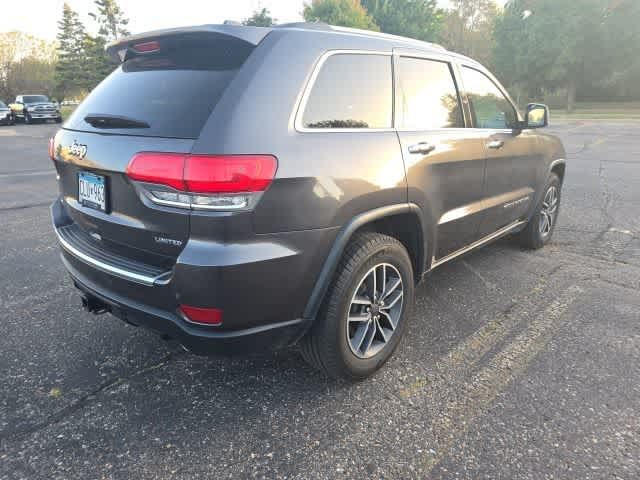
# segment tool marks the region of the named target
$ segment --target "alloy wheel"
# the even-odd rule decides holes
[[[559,205],[559,199],[558,188],[554,185],[549,188],[545,194],[545,195],[540,212],[539,227],[539,231],[542,237],[545,237],[549,235],[552,229]]]
[[[352,353],[359,358],[371,358],[381,351],[389,342],[398,328],[402,312],[403,294],[403,285],[402,278],[397,268],[387,263],[380,263],[369,270],[360,281],[350,304],[347,320],[347,340]]]

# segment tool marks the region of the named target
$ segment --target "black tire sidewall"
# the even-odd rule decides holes
[[[413,273],[410,260],[403,247],[392,243],[380,245],[380,248],[372,252],[368,258],[351,275],[348,281],[349,287],[345,292],[340,292],[340,298],[332,298],[334,317],[332,321],[339,357],[345,372],[353,378],[364,378],[380,368],[391,356],[400,342],[407,327],[407,321],[413,301],[414,291],[414,284]],[[348,345],[346,320],[349,310],[351,300],[362,278],[371,268],[380,263],[387,263],[393,265],[400,273],[403,283],[403,304],[398,327],[388,344],[378,354],[371,358],[363,359],[355,356]]]

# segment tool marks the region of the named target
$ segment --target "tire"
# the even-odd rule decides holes
[[[61,122],[62,124],[62,117],[56,117],[55,122],[56,123],[60,124]]]
[[[25,112],[24,115],[24,123],[27,124],[32,124],[33,122],[32,118],[31,117],[28,113]]]
[[[411,260],[404,246],[393,237],[377,233],[363,233],[355,236],[347,246],[319,313],[310,330],[301,341],[302,356],[308,363],[328,376],[334,378],[360,379],[369,376],[382,367],[396,349],[406,329],[414,295],[414,276]],[[383,274],[386,278],[387,291],[376,288],[380,293],[376,303],[366,303],[367,289],[371,294],[374,277],[377,285],[382,284]],[[395,289],[391,288],[399,278],[402,283]],[[357,321],[348,321],[349,313],[353,318],[360,316]],[[362,321],[365,317],[372,320]],[[366,307],[372,311],[366,313]]]
[[[524,230],[517,234],[517,239],[521,246],[528,249],[540,249],[549,242],[552,236],[556,225],[560,207],[562,185],[560,179],[555,173],[551,173],[545,186],[544,193],[532,217]],[[555,196],[551,192],[555,190]],[[547,203],[550,199],[551,204]],[[545,224],[545,216],[547,223]]]

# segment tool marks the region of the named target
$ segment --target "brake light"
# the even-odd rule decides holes
[[[155,41],[147,41],[149,42],[138,43],[133,46],[133,50],[139,53],[149,53],[156,52],[160,50],[160,46],[159,42]]]
[[[48,151],[49,157],[51,160],[55,162],[55,141],[53,137],[49,139]]]
[[[127,176],[133,180],[153,185],[145,188],[153,202],[166,205],[205,209],[220,209],[224,210],[248,208],[261,192],[267,189],[273,180],[277,169],[277,159],[270,155],[197,155],[151,152],[140,152],[133,157],[126,170]]]
[[[192,322],[207,325],[218,326],[222,324],[222,318],[223,312],[221,309],[213,308],[206,308],[184,305],[180,305],[180,310],[187,319]]]
[[[183,178],[184,174],[185,154],[144,152],[136,154],[127,166],[126,173],[129,178],[143,182],[166,185],[181,191],[185,191],[185,186]]]
[[[187,158],[184,173],[184,179],[188,191],[199,193],[228,193],[264,191],[270,184],[275,174],[277,163],[273,156],[252,155],[208,156],[195,155]]]

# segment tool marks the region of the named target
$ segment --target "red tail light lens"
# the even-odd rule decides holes
[[[223,312],[221,309],[213,308],[204,308],[185,305],[180,305],[180,309],[186,318],[192,322],[207,325],[217,326],[222,324],[222,316]]]
[[[149,42],[138,43],[133,46],[133,50],[139,53],[150,53],[155,52],[160,50],[160,44],[156,41],[147,41]]]
[[[181,191],[185,191],[185,184],[183,178],[186,154],[144,152],[135,155],[127,166],[126,173],[128,177],[134,180],[155,184],[166,185]]]
[[[276,172],[277,162],[274,156],[256,155],[206,156],[194,155],[187,158],[184,173],[184,178],[187,191],[197,193],[232,193],[264,191],[271,183]]]
[[[277,158],[270,155],[197,155],[151,152],[140,152],[133,157],[126,170],[129,179],[153,185],[142,187],[147,197],[155,203],[174,207],[215,210],[239,210],[252,208],[260,197],[259,193],[267,189],[272,182],[277,169]]]
[[[50,159],[55,162],[55,141],[53,137],[49,139],[48,152]]]
[[[234,193],[263,191],[272,183],[277,167],[276,157],[265,155],[239,155],[219,156],[189,155],[166,153],[144,152],[135,155],[127,167],[126,174],[133,180],[170,186],[178,190],[199,193]]]

